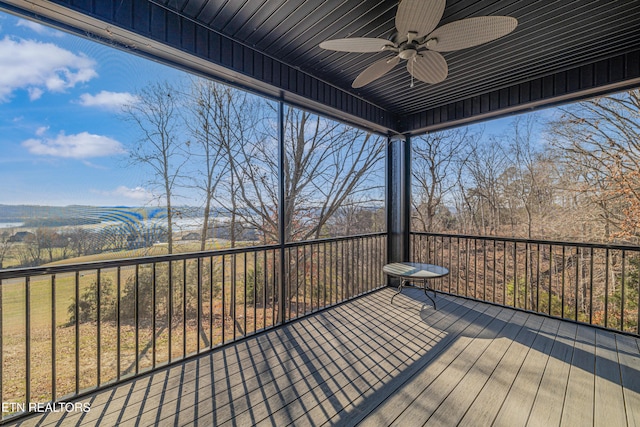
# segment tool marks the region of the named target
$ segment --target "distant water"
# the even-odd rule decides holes
[[[7,228],[17,228],[23,226],[24,223],[16,222],[0,222],[0,229]]]

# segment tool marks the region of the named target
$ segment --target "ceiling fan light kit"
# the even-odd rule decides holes
[[[516,18],[505,16],[486,16],[469,18],[453,22],[436,28],[443,15],[447,0],[401,0],[396,16],[395,23],[397,33],[389,40],[378,38],[347,38],[330,40],[320,43],[321,48],[334,51],[358,53],[374,53],[387,50],[395,55],[375,62],[360,73],[352,83],[352,88],[359,88],[376,80],[392,70],[402,60],[407,60],[407,70],[412,77],[410,86],[413,87],[413,78],[431,84],[439,83],[447,78],[448,68],[445,58],[439,53],[454,51],[476,46],[502,37],[512,32],[518,24]]]

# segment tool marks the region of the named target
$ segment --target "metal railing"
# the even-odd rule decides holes
[[[414,261],[445,265],[450,271],[449,275],[434,282],[441,291],[560,318],[640,336],[640,298],[639,294],[640,246],[614,245],[477,236],[414,232],[411,236],[411,256]]]
[[[0,270],[0,400],[12,410],[1,413],[5,421],[28,411],[29,404],[60,401],[84,394],[276,326],[281,322],[300,317],[383,286],[385,282],[382,271],[386,256],[386,233],[274,245],[58,266]],[[283,270],[280,261],[286,260]]]

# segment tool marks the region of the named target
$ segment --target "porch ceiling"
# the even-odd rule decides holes
[[[394,19],[399,2],[376,0],[254,0],[232,1],[195,0],[124,0],[116,2],[98,2],[79,0],[8,0],[0,3],[11,11],[85,32],[91,19],[111,25],[108,37],[106,27],[93,24],[91,31],[102,38],[112,38],[114,27],[126,30],[159,45],[138,45],[140,53],[173,61],[177,64],[243,85],[382,132],[417,133],[632,86],[640,84],[640,1],[578,0],[448,0],[441,25],[472,16],[505,15],[517,18],[519,23],[514,32],[500,39],[477,47],[443,54],[450,67],[446,81],[431,85],[419,82],[411,89],[409,75],[401,64],[385,76],[360,89],[352,89],[351,82],[362,70],[385,55],[330,52],[317,47],[319,43],[328,39],[348,37],[390,37],[395,30]],[[210,63],[210,67],[197,67],[158,46],[174,49]]]

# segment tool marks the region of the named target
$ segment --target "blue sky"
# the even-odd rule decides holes
[[[52,205],[84,204],[97,205],[145,205],[150,203],[150,192],[145,186],[144,169],[129,166],[128,150],[137,140],[137,134],[119,115],[122,105],[135,100],[134,93],[148,82],[151,75],[154,80],[176,80],[184,77],[184,73],[131,54],[0,12],[0,130],[0,204],[29,204]]]

